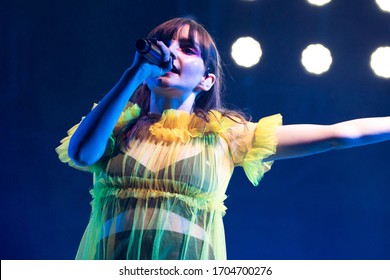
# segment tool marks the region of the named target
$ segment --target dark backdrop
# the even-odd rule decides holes
[[[373,0],[353,0],[335,1],[322,8],[310,6],[303,0],[260,0],[253,2],[234,0],[161,1],[141,0],[128,1],[112,0],[55,1],[51,0],[3,0],[0,7],[0,75],[2,142],[0,148],[2,163],[0,207],[1,213],[1,259],[73,259],[90,213],[89,189],[92,183],[91,175],[70,168],[60,163],[54,150],[69,128],[88,112],[93,102],[98,102],[115,83],[133,59],[135,39],[146,35],[152,27],[172,17],[190,16],[203,23],[215,38],[225,64],[227,88],[226,103],[243,109],[256,119],[279,112],[283,114],[285,124],[300,123],[328,124],[353,118],[390,115],[390,81],[376,77],[369,68],[369,58],[373,50],[384,44],[390,45],[390,13],[381,13]],[[228,255],[229,259],[390,259],[390,213],[389,162],[390,142],[277,162],[258,187],[253,187],[238,167],[229,187],[225,220]],[[263,50],[261,63],[250,69],[237,68],[230,56],[230,46],[237,36],[253,36],[261,42]],[[300,63],[301,52],[306,45],[318,42],[325,44],[332,52],[334,61],[329,72],[321,76],[307,75]]]

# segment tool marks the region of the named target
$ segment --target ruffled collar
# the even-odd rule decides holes
[[[208,113],[209,122],[207,122],[193,113],[189,113],[184,111],[172,109],[168,109],[163,112],[159,121],[153,124],[149,129],[150,133],[156,138],[167,142],[171,142],[179,140],[184,143],[188,142],[192,138],[201,137],[205,135],[214,133],[217,134],[225,130],[224,121],[220,112],[213,110]]]
[[[194,113],[189,113],[185,111],[173,109],[166,109],[161,115],[160,120],[151,125],[149,129],[150,134],[159,140],[169,142],[180,141],[184,143],[188,142],[191,138],[202,137],[211,134],[218,134],[224,131],[236,123],[230,118],[222,116],[221,112],[212,109],[207,115],[209,120],[208,122],[198,116]],[[131,120],[138,118],[140,115],[140,109],[138,105],[129,103],[125,110],[122,113],[117,124],[117,130]]]

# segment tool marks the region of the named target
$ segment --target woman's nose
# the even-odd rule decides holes
[[[178,45],[176,43],[172,43],[169,47],[170,55],[174,61],[177,57],[177,55]]]
[[[171,51],[170,53],[170,57],[171,56],[173,60],[177,59],[177,57],[176,53]]]

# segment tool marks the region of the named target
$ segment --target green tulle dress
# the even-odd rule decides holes
[[[104,156],[93,166],[78,166],[68,157],[68,144],[78,124],[69,130],[67,135],[56,150],[61,161],[80,170],[92,172],[94,177],[94,184],[91,190],[92,200],[92,210],[89,222],[81,241],[76,258],[85,259],[226,259],[226,251],[224,229],[222,218],[226,210],[224,203],[226,189],[235,166],[242,166],[248,178],[256,186],[272,163],[262,161],[268,156],[274,153],[276,148],[275,130],[281,123],[281,115],[275,115],[261,119],[258,123],[249,122],[245,125],[236,122],[215,111],[209,113],[210,122],[206,122],[193,114],[178,110],[167,110],[162,113],[161,119],[150,127],[148,137],[142,140],[136,137],[125,147],[116,143],[118,133],[122,127],[139,116],[140,110],[137,104],[129,104],[122,114],[111,136]],[[118,145],[124,147],[117,150]]]

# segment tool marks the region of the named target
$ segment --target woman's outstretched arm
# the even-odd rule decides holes
[[[375,118],[365,118],[352,120],[330,125],[313,125],[307,124],[282,126],[278,128],[276,133],[278,142],[276,153],[266,160],[273,160],[300,157],[323,152],[334,149],[340,149],[347,148],[375,143],[383,141],[390,140],[390,117],[377,117]]]

